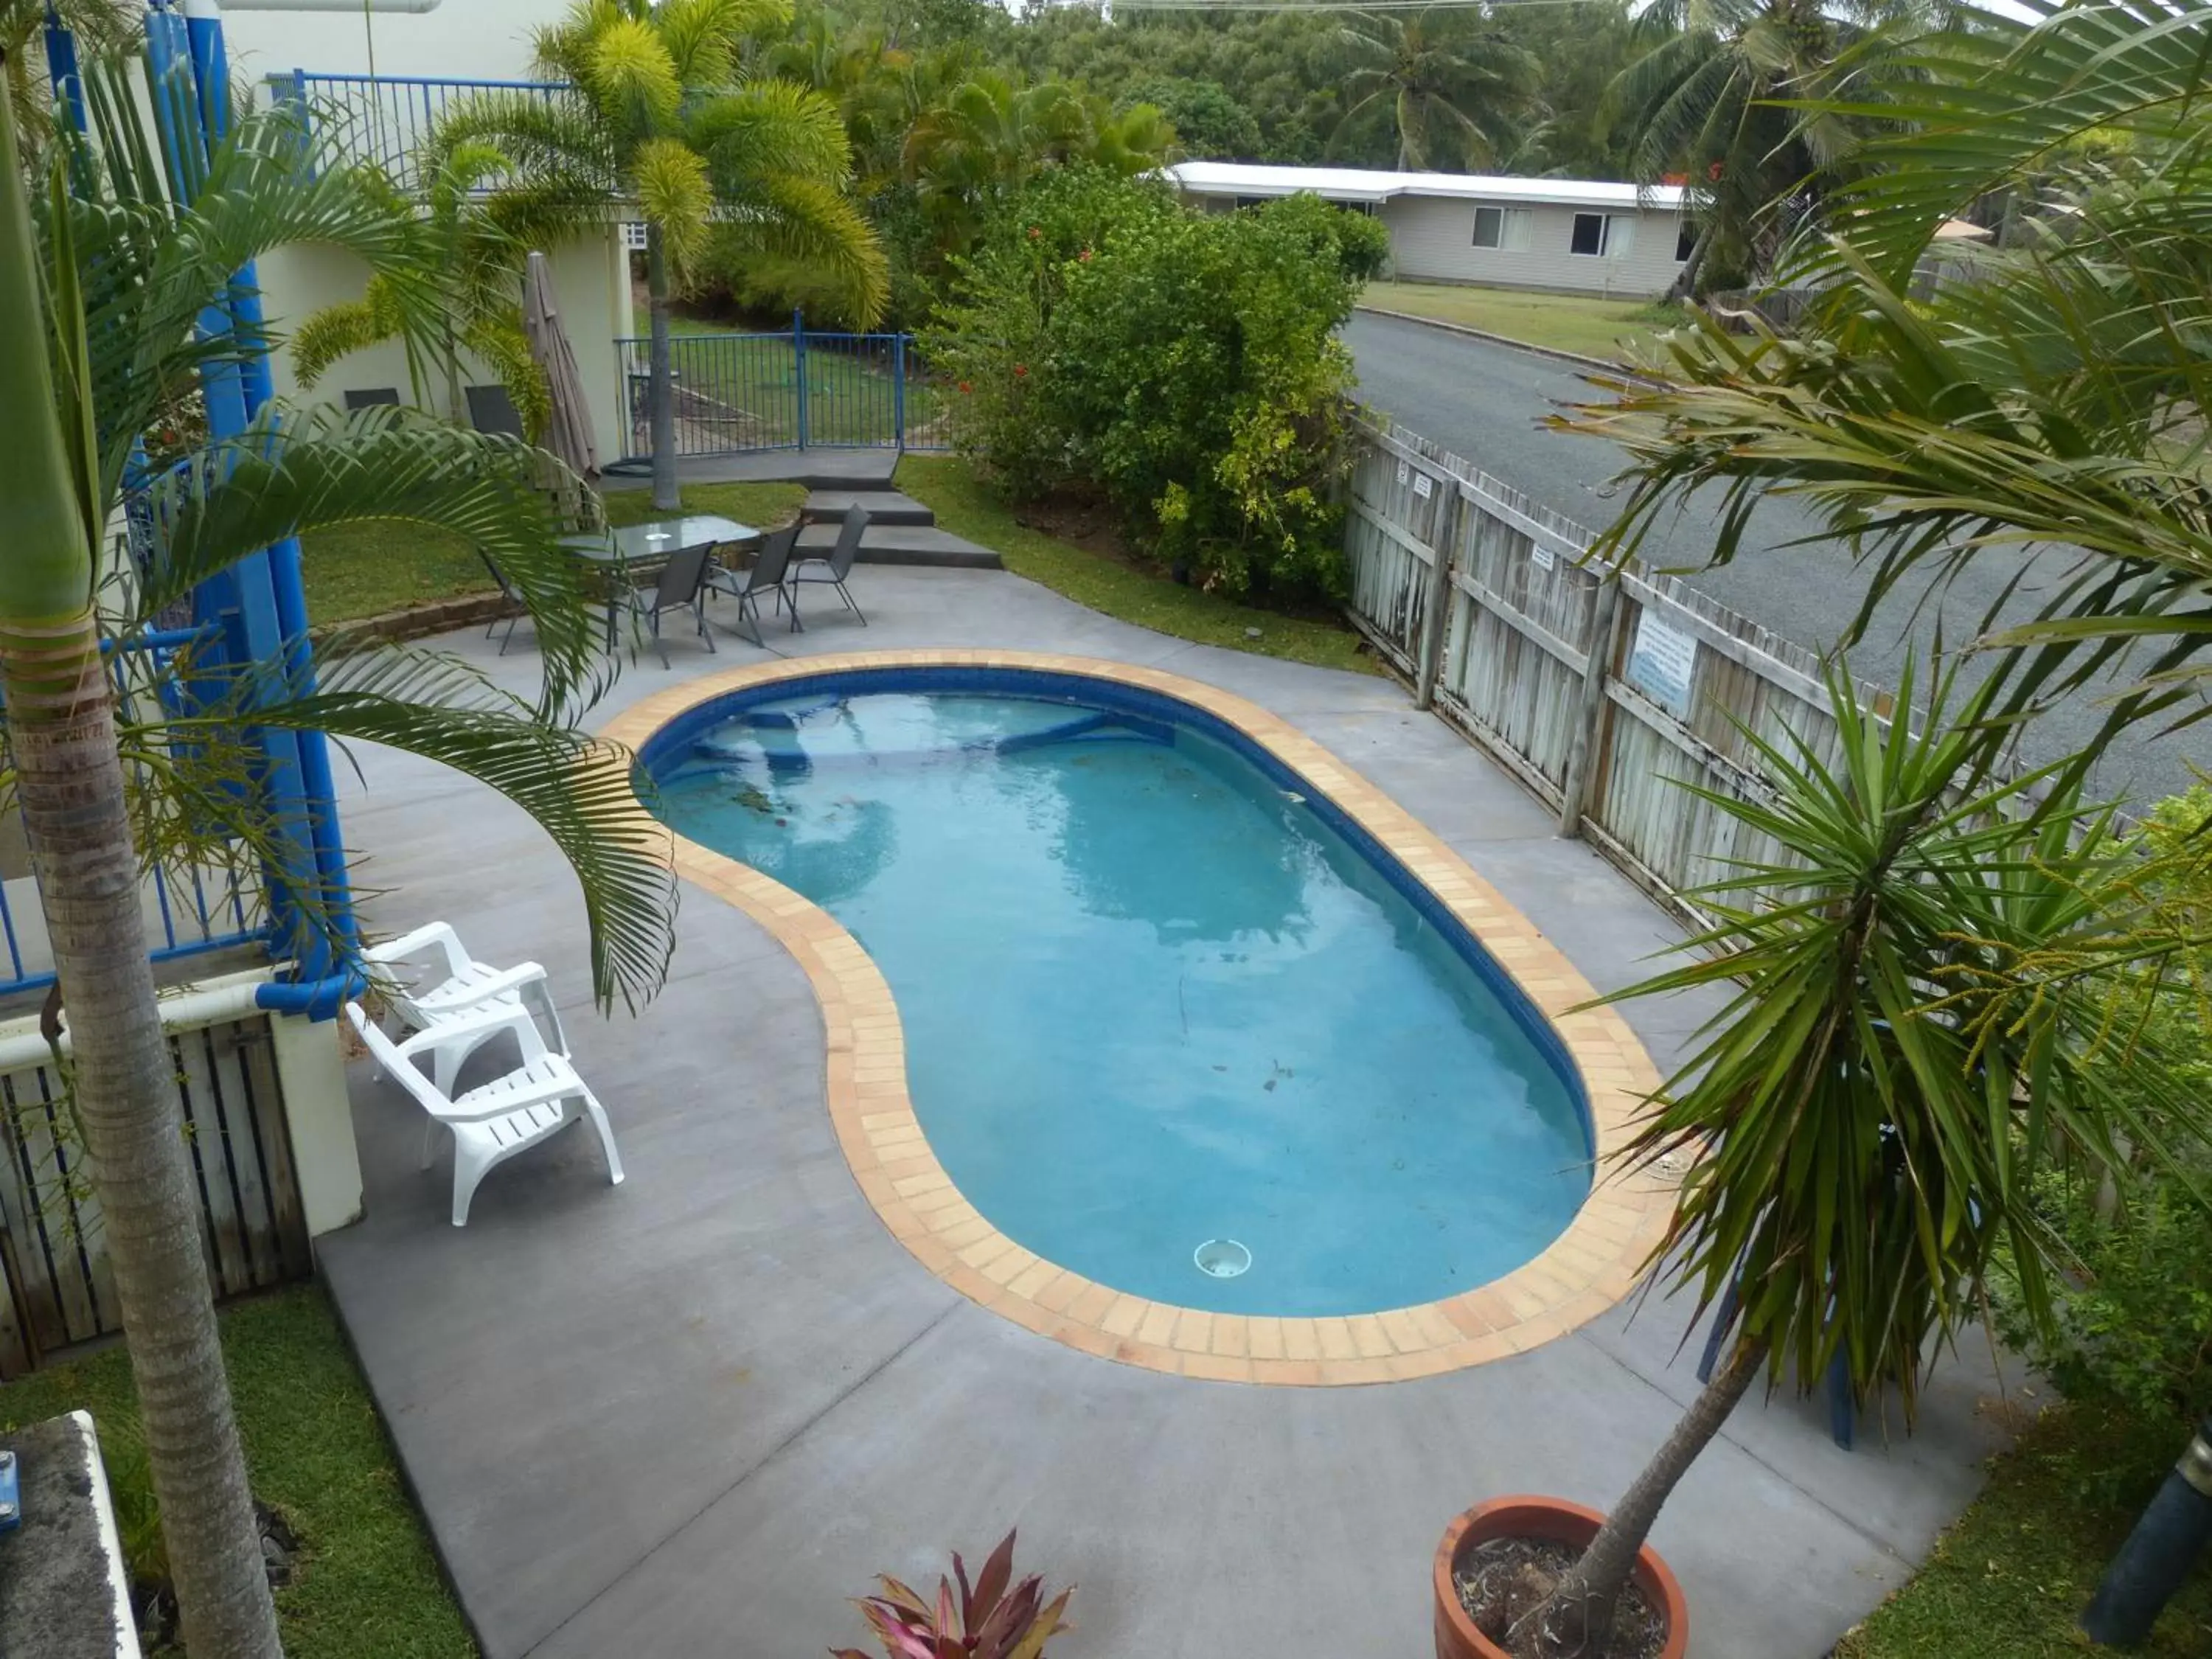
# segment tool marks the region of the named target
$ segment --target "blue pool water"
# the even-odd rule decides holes
[[[664,817],[683,835],[766,872],[828,909],[858,938],[886,976],[902,1015],[914,1105],[937,1157],[975,1206],[1022,1246],[1096,1280],[1146,1297],[1220,1311],[1298,1316],[1372,1311],[1455,1295],[1522,1265],[1558,1236],[1589,1190],[1585,1116],[1549,1030],[1459,929],[1355,847],[1279,766],[1182,704],[1043,676],[941,678],[914,672],[842,680],[696,714],[647,746]],[[1218,1278],[1194,1258],[1212,1240],[1243,1247],[1249,1268]],[[1208,1260],[1234,1268],[1241,1252],[1217,1247]]]

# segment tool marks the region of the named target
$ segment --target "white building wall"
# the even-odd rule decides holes
[[[1637,221],[1632,249],[1626,255],[1577,255],[1569,251],[1576,213],[1598,210],[1544,204],[1488,204],[1525,210],[1530,215],[1526,252],[1476,247],[1472,244],[1477,207],[1486,204],[1475,199],[1401,196],[1384,203],[1379,214],[1391,234],[1394,272],[1400,280],[1455,283],[1633,297],[1661,295],[1680,269],[1674,258],[1680,215],[1674,209],[1632,210],[1623,215]]]
[[[611,224],[549,251],[554,289],[592,416],[595,439],[602,465],[621,457],[625,446],[615,337],[630,331],[629,261],[619,244],[618,226]],[[323,246],[297,246],[277,250],[258,261],[265,315],[280,336],[325,306],[362,298],[369,273],[365,264],[345,251]],[[280,398],[343,407],[344,392],[389,387],[398,390],[401,401],[447,415],[442,374],[427,365],[428,382],[418,390],[410,382],[405,350],[396,340],[343,358],[330,368],[311,392],[300,386],[288,346],[271,354],[272,377]],[[464,383],[485,383],[494,377],[465,358]]]

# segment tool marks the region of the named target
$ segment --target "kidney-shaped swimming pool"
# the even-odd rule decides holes
[[[1135,1297],[1213,1311],[1292,1316],[1369,1312],[1451,1297],[1512,1271],[1558,1237],[1589,1191],[1592,1137],[1580,1082],[1550,1025],[1457,920],[1370,836],[1267,752],[1204,710],[1139,688],[1024,670],[903,667],[808,677],[709,700],[662,728],[643,749],[661,817],[683,836],[769,874],[832,914],[870,953],[893,991],[905,1032],[909,1097],[936,1159],[983,1218],[1036,1255]]]

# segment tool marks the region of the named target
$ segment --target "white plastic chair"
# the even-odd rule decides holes
[[[422,1168],[428,1169],[434,1158],[436,1129],[441,1125],[452,1129],[455,1149],[453,1225],[464,1226],[474,1191],[489,1169],[586,1115],[600,1138],[611,1184],[621,1184],[624,1174],[605,1110],[565,1056],[550,1051],[526,1010],[495,1004],[441,1023],[396,1045],[357,1002],[348,1002],[347,1012],[379,1066],[410,1093],[432,1119],[426,1129]],[[466,1042],[468,1051],[501,1032],[512,1032],[520,1048],[522,1064],[505,1075],[454,1097],[414,1064],[414,1054],[428,1050],[436,1061],[447,1045]]]
[[[564,1058],[570,1051],[541,965],[529,961],[502,971],[472,959],[447,923],[435,921],[397,939],[362,951],[365,961],[389,969],[422,957],[434,959],[428,973],[410,984],[396,975],[386,977],[381,986],[407,1037],[429,1031],[489,1006],[520,1010],[536,1018],[547,1046]],[[477,1024],[473,1042],[432,1043],[434,1081],[450,1096],[460,1067],[471,1052],[502,1028]]]

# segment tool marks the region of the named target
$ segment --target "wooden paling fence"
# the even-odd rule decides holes
[[[222,1299],[311,1276],[312,1258],[268,1015],[172,1030],[168,1036],[204,1218],[204,1238],[215,1293]],[[63,1081],[49,1060],[0,1072],[0,1382],[34,1367],[44,1357],[122,1328],[96,1199],[81,1168]]]
[[[1686,894],[1780,850],[1686,787],[1753,799],[1765,790],[1747,732],[1784,746],[1792,734],[1826,763],[1837,759],[1836,732],[1820,661],[1811,653],[1632,561],[1618,569],[1583,561],[1595,536],[1403,427],[1362,422],[1363,449],[1351,481],[1345,539],[1351,568],[1351,619],[1380,653],[1413,683],[1418,701],[1465,732],[1558,813],[1562,835],[1587,836],[1670,909],[1698,921]],[[1863,702],[1885,714],[1890,700],[1872,685],[1857,687]]]

